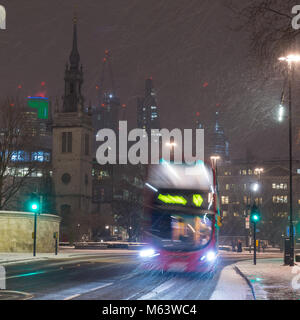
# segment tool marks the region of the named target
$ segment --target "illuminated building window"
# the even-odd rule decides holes
[[[248,175],[252,175],[253,173],[254,172],[250,169],[248,169]]]
[[[244,196],[244,204],[249,204],[247,205],[251,204],[251,200],[250,197]]]
[[[228,204],[229,202],[229,197],[227,196],[222,196],[221,199],[221,203],[224,204]]]
[[[99,179],[97,180],[102,180],[108,178],[109,176],[109,175],[108,171],[103,171],[105,170],[99,172],[97,178]]]
[[[279,190],[279,189],[283,190],[287,190],[287,184],[285,183],[279,183],[281,184],[277,183],[272,183],[272,189],[276,189]]]
[[[281,196],[283,195],[279,196],[280,195],[276,196],[273,196],[272,201],[273,199],[273,203],[287,203],[287,196]]]
[[[260,198],[255,198],[256,205],[257,204],[262,204],[262,197],[258,197]]]
[[[237,212],[235,212],[232,214],[236,217],[240,216],[239,215],[239,213]]]
[[[226,190],[229,190],[230,189],[230,185],[228,184],[226,184],[225,187]]]
[[[227,211],[223,211],[223,217],[225,217],[229,214],[228,213]]]
[[[284,218],[288,216],[288,212],[279,212],[276,214],[277,216],[278,217]]]

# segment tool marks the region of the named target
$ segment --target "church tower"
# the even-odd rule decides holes
[[[83,71],[77,45],[77,20],[74,16],[73,25],[73,44],[71,53],[65,71],[65,88],[62,106],[56,105],[53,120],[53,150],[52,155],[53,173],[53,177],[56,199],[56,208],[57,212],[62,218],[62,240],[67,239],[74,238],[74,225],[77,224],[77,217],[91,211],[92,187],[92,140],[93,134],[91,110],[84,107],[84,99],[81,91],[83,82]]]

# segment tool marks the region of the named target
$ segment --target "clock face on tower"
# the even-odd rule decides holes
[[[71,181],[71,177],[69,173],[64,173],[61,178],[62,182],[65,184],[67,184]]]

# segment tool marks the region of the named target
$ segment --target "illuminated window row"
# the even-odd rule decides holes
[[[275,216],[284,218],[288,216],[288,212],[279,212],[274,214],[276,215]]]
[[[273,199],[273,203],[286,203],[288,202],[288,198],[285,194],[285,196],[281,195],[282,196],[273,196],[272,201]]]
[[[224,204],[229,204],[229,197],[227,196],[222,196],[221,199],[221,203]]]
[[[42,170],[32,170],[32,171],[29,175],[29,168],[27,167],[23,167],[25,168],[9,168],[6,170],[6,174],[10,176],[21,177],[29,176],[30,177],[42,177],[43,175],[43,174]]]
[[[286,183],[282,183],[278,184],[274,183],[272,185],[272,189],[280,189],[285,190],[287,189],[287,185]]]

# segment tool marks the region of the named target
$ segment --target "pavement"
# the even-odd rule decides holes
[[[292,267],[284,265],[282,258],[269,258],[265,259],[258,259],[256,265],[254,265],[252,260],[238,261],[235,266],[248,282],[252,288],[256,300],[300,300],[300,265],[299,263]]]
[[[131,254],[136,255],[135,251],[124,249],[113,249],[97,250],[81,249],[83,250],[78,249],[74,250],[74,247],[62,247],[56,256],[54,253],[37,253],[34,258],[32,253],[0,253],[0,265],[6,266],[12,264],[32,262],[37,261],[58,259],[71,259],[75,257],[83,257],[96,255],[97,256],[100,252],[104,254],[120,254],[118,255],[127,254]]]

